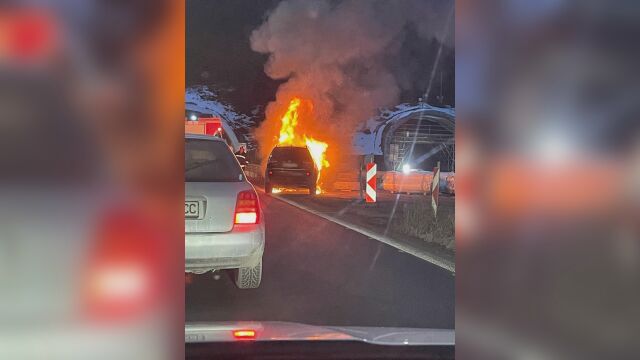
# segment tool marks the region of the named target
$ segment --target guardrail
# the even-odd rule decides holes
[[[246,164],[244,168],[244,172],[246,176],[250,181],[255,182],[261,182],[264,180],[263,177],[261,166],[257,164]]]
[[[388,171],[383,174],[382,186],[384,190],[394,193],[419,193],[426,194],[430,193],[431,184],[433,180],[433,174],[426,172],[412,172],[407,174],[395,171]]]
[[[378,189],[395,193],[412,193],[429,194],[432,180],[433,180],[433,173],[426,171],[414,171],[408,174],[397,171],[379,171],[377,176],[378,182]],[[358,180],[358,170],[352,171],[341,171],[331,185],[332,189],[339,191],[360,191],[360,184]],[[259,164],[247,164],[244,168],[244,172],[248,179],[255,183],[262,184],[264,180],[263,170]],[[446,192],[451,194],[455,194],[455,182],[453,173],[446,173],[441,175],[441,191]]]
[[[343,191],[360,191],[359,172],[356,170],[349,170],[347,171],[343,170],[338,172],[332,185],[334,190]]]
[[[433,180],[433,173],[428,171],[413,171],[407,174],[397,171],[388,171],[384,172],[380,172],[382,179],[382,188],[383,190],[395,193],[416,193],[429,194],[431,191],[431,184]],[[455,194],[455,175],[452,173],[441,173],[440,182],[440,191]]]

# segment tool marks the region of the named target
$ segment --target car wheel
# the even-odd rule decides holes
[[[271,182],[267,181],[265,181],[265,192],[269,194],[273,193],[272,192],[272,186]]]
[[[317,187],[315,182],[311,183],[309,183],[307,187],[310,196],[311,195],[315,195],[316,193],[316,189]]]
[[[251,289],[258,288],[261,282],[262,272],[262,258],[258,264],[252,267],[242,267],[234,271],[234,281],[236,285],[239,289]]]

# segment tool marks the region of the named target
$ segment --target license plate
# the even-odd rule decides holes
[[[197,201],[185,201],[185,218],[198,218],[200,215],[200,211],[199,202]]]
[[[289,162],[284,162],[282,166],[286,168],[297,168],[298,166],[298,164],[297,163]]]

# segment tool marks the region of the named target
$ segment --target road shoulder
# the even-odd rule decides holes
[[[435,244],[430,244],[419,239],[391,232],[387,235],[364,224],[358,223],[357,219],[349,219],[341,218],[328,211],[324,211],[310,204],[305,204],[298,199],[277,195],[269,195],[273,198],[342,226],[385,244],[412,255],[446,270],[455,275],[455,255],[452,251],[448,251],[440,246]],[[264,191],[260,187],[259,190]]]

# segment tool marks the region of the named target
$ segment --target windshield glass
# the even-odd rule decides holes
[[[310,162],[311,158],[309,152],[306,148],[292,147],[275,147],[271,155],[271,161],[279,161],[277,162],[285,161],[300,162],[298,163],[306,162]]]
[[[220,141],[203,140],[195,139],[185,139],[185,182],[230,182],[242,180],[242,172],[236,160],[227,145]]]
[[[426,0],[212,1],[188,0],[186,4],[186,111],[196,111],[204,117],[220,117],[225,129],[233,129],[248,162],[240,169],[219,143],[198,142],[198,147],[187,145],[186,168],[203,165],[187,172],[187,181],[200,181],[185,187],[185,236],[186,322],[219,323],[232,321],[287,322],[320,326],[397,327],[427,329],[454,329],[455,319],[455,89],[454,0]],[[236,184],[214,182],[234,179],[243,172],[245,180]],[[211,156],[221,160],[210,164]]]

